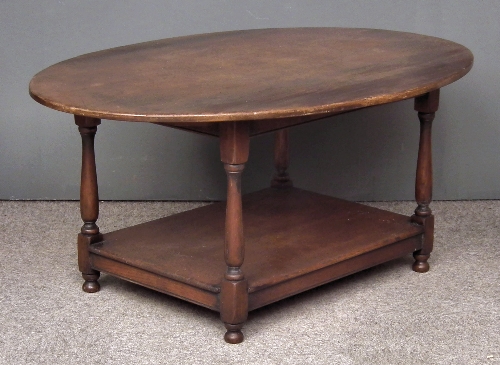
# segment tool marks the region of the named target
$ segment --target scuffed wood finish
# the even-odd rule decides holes
[[[420,122],[420,137],[416,175],[415,192],[415,198],[418,204],[413,217],[414,221],[424,226],[425,230],[422,249],[415,252],[414,255],[415,261],[413,267],[414,271],[423,273],[429,271],[429,265],[427,261],[433,248],[434,226],[434,217],[429,206],[432,199],[433,176],[432,161],[432,123],[439,106],[439,97],[440,91],[439,89],[415,98],[415,110],[418,111],[418,115]]]
[[[99,291],[100,286],[97,280],[100,275],[98,271],[92,269],[89,257],[89,248],[91,244],[100,241],[101,237],[98,227],[96,223],[99,213],[99,203],[97,179],[94,146],[94,140],[98,125],[102,122],[98,119],[75,115],[75,122],[78,126],[82,141],[82,155],[81,174],[80,197],[80,207],[81,217],[84,223],[78,236],[78,256],[79,268],[85,281],[82,288],[85,291],[91,293]]]
[[[238,31],[171,38],[111,49],[77,57],[52,66],[36,75],[31,81],[30,92],[35,100],[56,110],[103,119],[172,123],[188,122],[198,123],[302,117],[309,115],[322,116],[415,97],[449,84],[466,74],[472,66],[473,56],[467,48],[447,40],[415,34],[382,30],[334,28],[289,28]]]
[[[82,139],[81,215],[84,223],[78,238],[78,264],[85,281],[83,289],[88,292],[98,291],[101,271],[218,311],[226,328],[225,340],[230,343],[243,342],[242,328],[249,311],[375,265],[412,253],[415,259],[413,270],[423,272],[429,270],[428,260],[433,247],[434,219],[430,206],[432,191],[431,125],[439,103],[439,89],[465,75],[472,68],[473,56],[467,48],[447,40],[407,33],[380,30],[329,28],[299,28],[295,29],[268,29],[228,32],[166,39],[106,50],[77,57],[50,67],[36,75],[30,83],[30,95],[43,105],[74,114]],[[93,139],[101,118],[152,123],[209,135],[220,138],[220,155],[227,177],[227,202],[214,204],[102,235],[97,225],[99,202]],[[287,172],[289,164],[289,127],[366,107],[402,100],[414,97],[420,123],[420,137],[416,175],[415,196],[418,205],[411,217],[401,215],[294,188]],[[243,171],[249,157],[250,136],[275,131],[274,161],[276,172],[269,189],[242,196],[241,188]]]
[[[349,274],[415,251],[421,248],[424,228],[420,225],[412,223],[410,217],[347,201],[295,188],[283,189],[269,188],[242,196],[244,258],[241,271],[248,282],[249,310],[255,309],[275,301]],[[220,297],[227,266],[224,259],[226,203],[220,202],[167,217],[104,234],[102,242],[90,246],[91,260],[95,268],[112,274],[194,302],[214,310],[221,310],[216,299]],[[164,281],[136,274],[135,269]],[[238,255],[234,264],[239,264],[242,257]],[[122,267],[131,267],[128,271]]]

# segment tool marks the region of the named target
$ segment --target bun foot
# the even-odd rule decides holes
[[[225,324],[227,331],[224,336],[224,340],[228,343],[233,344],[237,344],[243,342],[244,338],[243,334],[241,331],[242,325],[237,325]]]
[[[100,276],[98,272],[97,274],[82,274],[82,276],[85,280],[84,284],[82,286],[83,291],[89,293],[94,293],[99,291],[100,289],[100,285],[98,281],[99,276]]]
[[[431,255],[427,255],[419,254],[415,253],[414,255],[415,261],[412,266],[413,271],[420,273],[424,273],[428,271],[430,267],[427,261],[430,256]]]

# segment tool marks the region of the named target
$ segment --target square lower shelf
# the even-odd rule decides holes
[[[249,311],[350,274],[405,255],[421,248],[423,227],[412,222],[410,217],[294,188],[284,189],[271,188],[243,196],[243,218],[245,245],[245,257],[242,270],[249,283]],[[177,214],[103,235],[103,240],[89,246],[92,268],[219,311],[220,284],[226,269],[224,258],[224,238],[225,202],[221,202]]]

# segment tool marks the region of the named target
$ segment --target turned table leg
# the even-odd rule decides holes
[[[84,223],[78,236],[78,260],[79,268],[85,281],[82,288],[85,292],[92,293],[99,291],[100,287],[98,280],[100,273],[91,268],[89,253],[89,245],[102,239],[96,222],[98,218],[99,210],[99,202],[94,147],[94,140],[98,125],[100,124],[100,119],[84,117],[75,115],[75,123],[78,125],[82,140],[82,158],[81,175],[80,198],[80,205],[81,217]]]
[[[412,267],[414,271],[422,273],[429,270],[428,260],[433,248],[434,224],[434,217],[429,206],[432,199],[432,186],[433,182],[432,171],[432,161],[431,134],[432,124],[434,117],[439,105],[439,89],[415,98],[415,110],[418,111],[418,115],[420,122],[420,139],[416,175],[415,198],[418,205],[412,218],[413,221],[424,226],[424,232],[422,248],[413,254],[415,261]]]
[[[274,155],[274,160],[276,171],[272,181],[271,182],[272,187],[280,188],[284,188],[293,186],[292,181],[289,176],[287,170],[289,166],[289,133],[288,129],[282,129],[276,132],[275,132]]]
[[[241,330],[248,314],[248,284],[241,269],[244,259],[244,246],[241,189],[241,177],[249,152],[249,131],[247,123],[221,123],[220,130],[220,144],[221,160],[224,164],[227,176],[227,197],[225,229],[225,260],[227,268],[221,285],[220,304],[220,314],[227,330],[224,338],[226,342],[235,344],[243,342],[243,334]]]

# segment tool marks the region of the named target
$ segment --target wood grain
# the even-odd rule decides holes
[[[243,341],[242,330],[248,311],[352,273],[410,253],[415,256],[414,271],[426,272],[433,245],[434,218],[429,206],[432,196],[432,168],[431,125],[439,104],[439,89],[465,75],[472,68],[473,56],[467,48],[443,39],[394,31],[336,28],[297,28],[238,31],[164,39],[87,54],[54,65],[36,75],[30,83],[30,95],[43,105],[74,115],[82,137],[81,213],[84,224],[78,240],[79,266],[85,281],[83,289],[88,292],[99,291],[99,271],[105,272],[219,311],[227,331],[224,337],[229,344]],[[137,122],[150,122],[220,137],[220,154],[228,179],[227,201],[102,235],[96,223],[98,216],[98,194],[94,152],[94,135],[101,118]],[[370,106],[393,102],[414,97],[421,125],[415,194],[418,205],[413,216],[409,217],[293,188],[287,173],[289,163],[287,127]],[[276,173],[272,188],[241,196],[241,176],[249,155],[249,136],[276,130],[275,157]]]
[[[243,196],[243,217],[245,248],[245,258],[242,268],[248,281],[250,293],[293,279],[394,243],[413,237],[421,237],[424,227],[412,223],[409,217],[295,188],[283,189],[271,188]],[[103,256],[213,293],[219,293],[226,268],[224,258],[224,242],[225,202],[199,208],[150,222],[104,234],[103,242],[90,247],[91,254]],[[420,238],[408,253],[420,248]]]
[[[171,38],[111,49],[77,57],[52,66],[34,76],[30,84],[30,93],[34,99],[46,106],[65,112],[98,118],[131,121],[164,122],[215,122],[302,117],[306,115],[328,115],[355,109],[414,97],[442,87],[462,77],[472,68],[473,56],[468,49],[456,43],[437,38],[408,33],[380,30],[337,28],[287,28],[237,31]]]

